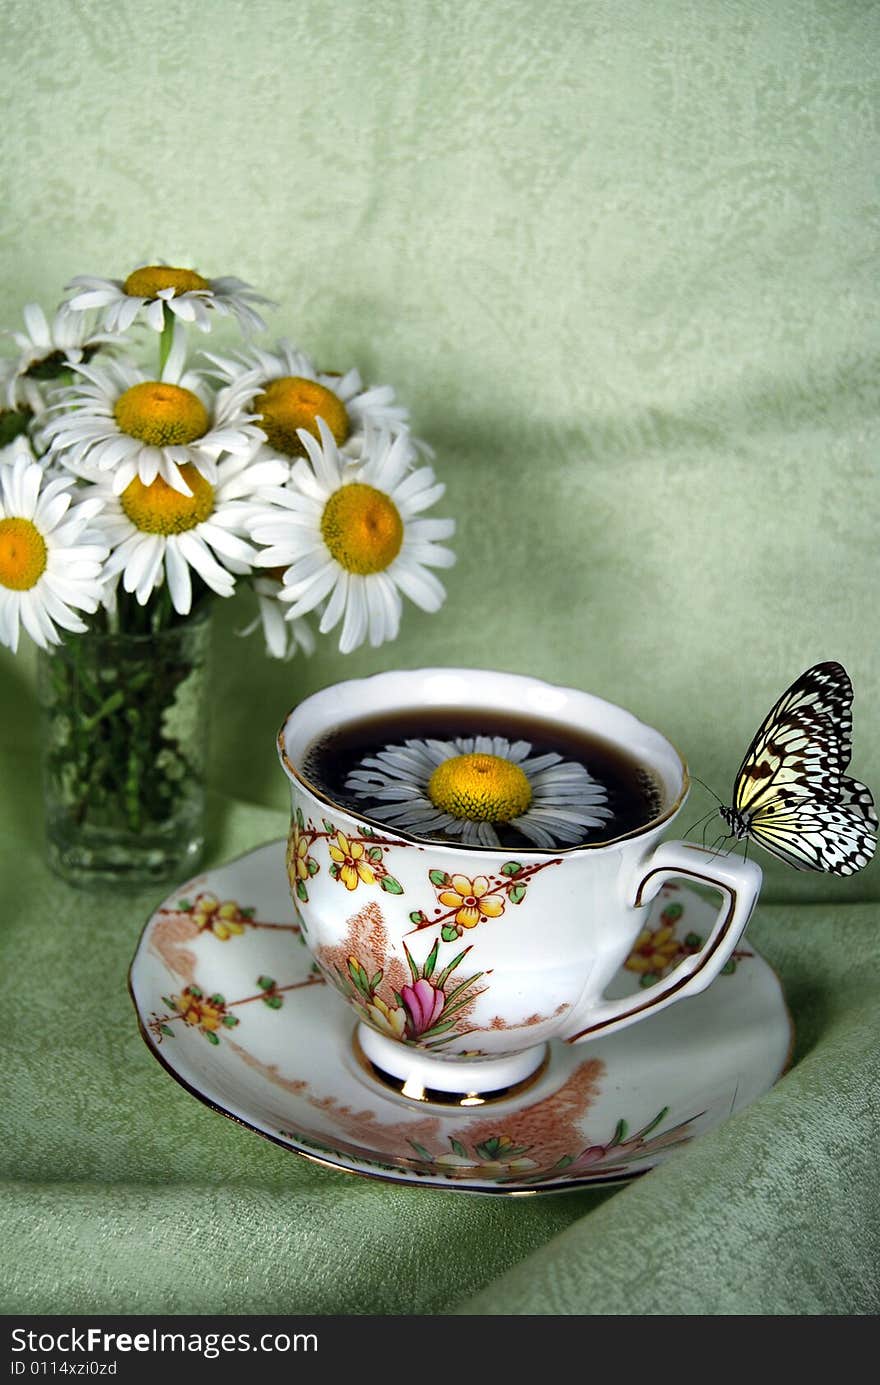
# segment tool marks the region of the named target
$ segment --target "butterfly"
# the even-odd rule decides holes
[[[851,756],[852,706],[853,691],[850,678],[840,663],[828,661],[807,669],[780,697],[756,732],[735,778],[732,805],[718,810],[735,839],[751,838],[769,852],[797,869],[851,875],[866,865],[875,851],[878,821],[872,796],[866,785],[846,776]]]

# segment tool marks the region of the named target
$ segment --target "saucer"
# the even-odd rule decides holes
[[[610,1036],[579,1045],[551,1042],[549,1062],[529,1089],[476,1108],[449,1108],[411,1101],[378,1085],[353,1043],[354,1020],[348,1007],[325,984],[304,944],[288,890],[284,841],[274,841],[187,882],[167,898],[145,925],[128,978],[143,1037],[158,1061],[184,1088],[209,1106],[292,1151],[340,1170],[419,1186],[497,1194],[552,1192],[625,1181],[647,1171],[763,1094],[783,1074],[791,1051],[792,1028],[779,980],[747,940],[708,990]],[[665,885],[649,910],[647,925],[607,994],[621,996],[648,987],[709,935],[716,913],[714,902],[683,882]]]

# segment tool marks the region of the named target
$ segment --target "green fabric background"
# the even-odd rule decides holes
[[[207,275],[237,274],[282,302],[269,324],[333,366],[396,384],[449,487],[439,511],[460,521],[446,607],[430,619],[410,607],[397,646],[275,666],[234,634],[251,616],[245,597],[218,611],[214,667],[211,862],[283,832],[286,789],[272,745],[280,718],[304,694],[343,677],[430,663],[519,669],[589,689],[631,708],[679,744],[695,771],[725,797],[748,739],[777,694],[812,661],[839,658],[856,684],[854,772],[880,790],[877,616],[878,102],[880,7],[865,0],[464,0],[193,0],[170,7],[153,0],[6,0],[0,20],[0,324],[16,328],[27,300],[52,307],[73,273],[122,275],[146,257],[194,263]],[[125,988],[125,969],[156,892],[115,899],[74,894],[43,866],[32,657],[0,655],[0,916],[2,1088],[0,1312],[870,1313],[878,1310],[877,862],[850,881],[797,874],[766,858],[765,894],[750,936],[780,971],[799,1031],[795,1068],[760,1102],[641,1181],[620,1191],[501,1202],[378,1185],[318,1169],[217,1118],[172,1084],[140,1043]],[[693,818],[711,802],[697,790]]]

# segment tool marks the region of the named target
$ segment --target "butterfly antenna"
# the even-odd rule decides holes
[[[692,781],[699,784],[711,794],[716,800],[720,806],[725,806],[723,800],[717,795],[713,789],[697,776],[689,772],[689,776]]]

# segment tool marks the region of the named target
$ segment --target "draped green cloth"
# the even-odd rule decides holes
[[[270,322],[328,366],[395,383],[449,488],[436,511],[459,520],[446,606],[430,619],[409,606],[397,645],[341,657],[331,636],[312,659],[276,665],[236,634],[252,617],[246,594],[220,606],[214,633],[210,864],[285,832],[285,785],[274,755],[274,733],[288,707],[316,687],[386,668],[444,664],[521,670],[600,693],[660,728],[723,798],[758,721],[797,673],[820,658],[843,661],[856,687],[853,772],[880,789],[877,621],[877,93],[880,11],[872,2],[642,0],[353,0],[162,6],[154,0],[95,0],[87,7],[8,0],[0,17],[4,116],[0,323],[15,328],[27,300],[51,308],[74,273],[122,276],[145,258],[194,263],[207,275],[237,274],[282,303]],[[166,1077],[139,1038],[125,977],[141,926],[163,891],[94,895],[71,890],[44,867],[33,655],[0,655],[0,1044],[0,1312],[29,1313],[868,1314],[880,1308],[877,862],[851,880],[796,873],[766,857],[765,892],[748,936],[779,972],[798,1033],[792,1070],[754,1105],[626,1187],[523,1199],[484,1199],[347,1177],[309,1163],[214,1115]],[[695,790],[693,819],[712,805]]]

